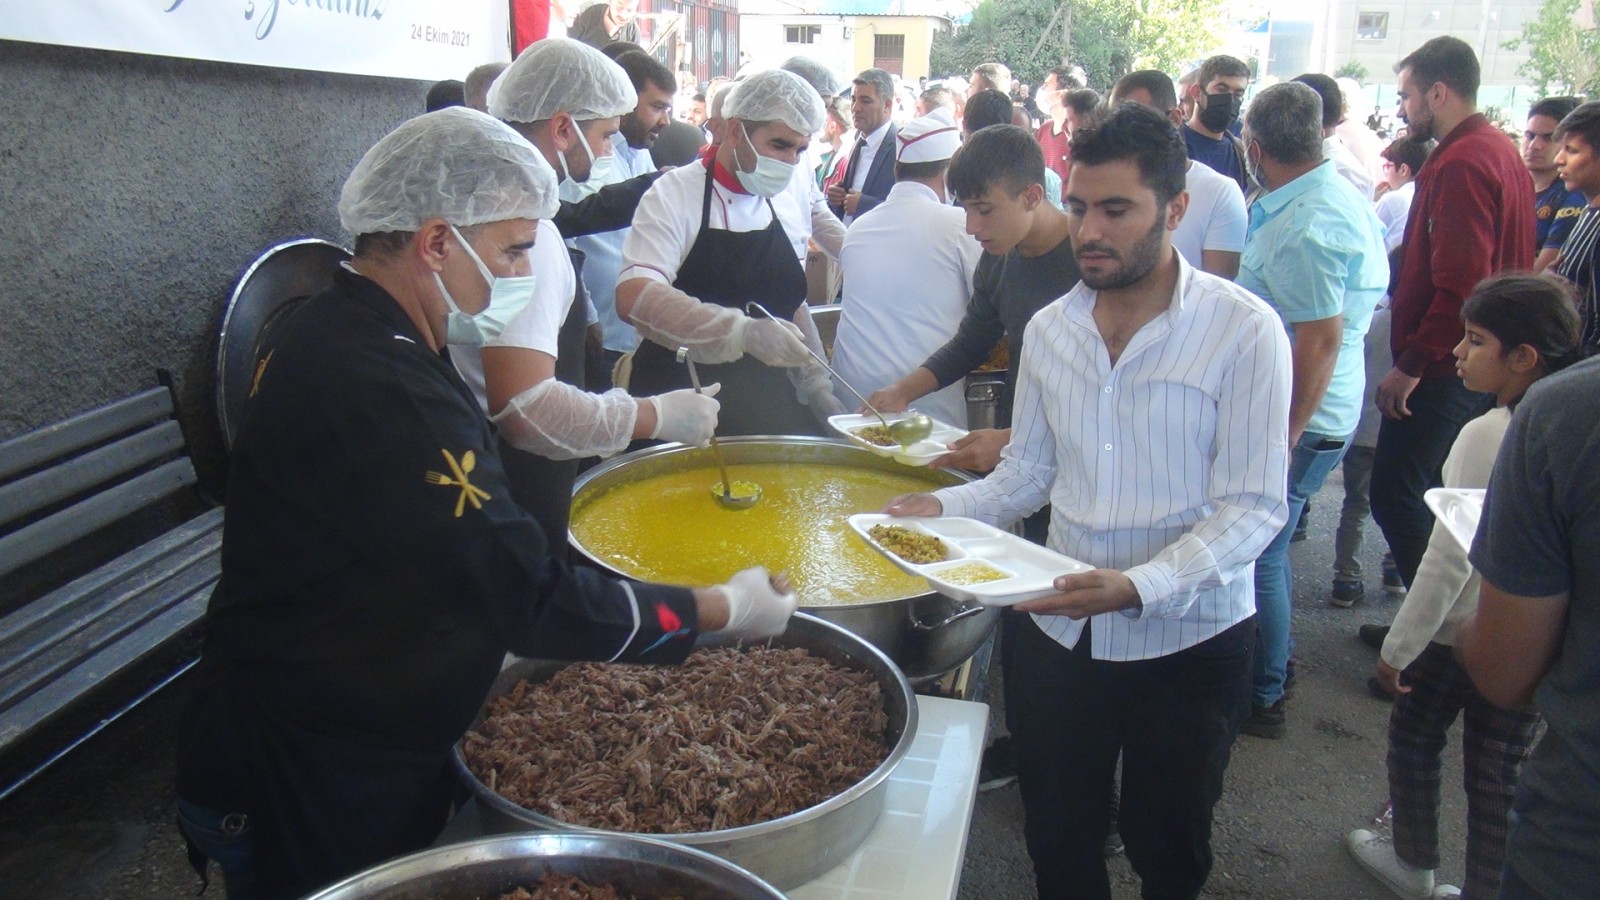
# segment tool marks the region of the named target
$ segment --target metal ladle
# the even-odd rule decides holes
[[[860,400],[865,408],[880,420],[889,436],[896,441],[905,449],[927,437],[932,432],[933,422],[931,418],[919,412],[912,411],[911,415],[891,423],[855,388],[845,380],[820,356],[802,340],[801,345],[826,371]],[[746,311],[750,313],[758,312],[775,321],[781,321],[761,304],[751,301],[746,304]]]
[[[753,482],[743,481],[739,483],[747,488],[746,492],[735,494],[715,434],[709,437],[710,445],[717,463],[721,477],[721,491],[714,485],[711,491],[718,503],[728,509],[741,510],[753,507],[761,498],[762,491],[760,485]],[[702,388],[697,373],[694,361],[688,357],[688,348],[680,347],[675,355],[678,362],[686,362],[695,394],[702,394]]]

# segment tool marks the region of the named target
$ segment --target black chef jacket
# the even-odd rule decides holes
[[[221,579],[208,607],[206,642],[194,692],[180,727],[178,793],[192,804],[250,816],[267,896],[295,896],[387,858],[428,846],[446,820],[451,792],[448,755],[477,712],[507,650],[532,657],[676,662],[688,655],[697,621],[689,590],[619,582],[553,559],[544,533],[511,498],[492,427],[446,357],[432,351],[392,297],[370,280],[342,270],[329,289],[307,301],[262,350],[233,455],[227,496]]]

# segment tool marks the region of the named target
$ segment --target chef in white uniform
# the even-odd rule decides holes
[[[906,124],[896,135],[896,182],[884,202],[860,217],[848,230],[840,257],[845,274],[843,304],[834,346],[834,366],[839,375],[866,396],[895,382],[903,373],[916,368],[955,334],[972,294],[974,269],[984,250],[966,231],[965,212],[948,204],[944,175],[951,157],[960,146],[959,129],[949,111],[941,108]],[[957,382],[917,400],[916,408],[942,422],[965,428],[967,419],[963,382]],[[862,402],[842,384],[834,384],[835,395],[847,408],[856,409]]]

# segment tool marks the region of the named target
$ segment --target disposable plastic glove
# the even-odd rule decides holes
[[[608,456],[623,450],[631,440],[637,417],[637,400],[621,390],[612,390],[602,394],[592,394],[549,377],[515,396],[499,413],[490,417],[511,444],[519,449],[553,459],[577,459],[595,455]]]
[[[745,351],[759,360],[771,366],[785,368],[799,367],[813,361],[802,342],[802,331],[793,323],[763,318],[748,320],[744,338]]]
[[[739,572],[720,588],[728,604],[729,622],[718,634],[734,638],[751,640],[768,638],[783,633],[798,604],[798,595],[794,592],[780,593],[772,587],[767,568],[758,566]]]
[[[630,313],[631,322],[641,335],[672,350],[687,346],[693,360],[699,363],[725,363],[737,360],[746,353],[746,332],[751,320],[739,310],[703,302],[665,283],[653,281],[643,288]]]
[[[720,404],[714,397],[720,389],[719,382],[704,387],[700,394],[688,389],[674,391],[648,398],[656,409],[656,426],[650,438],[667,441],[675,441],[699,447],[706,447],[717,423]]]

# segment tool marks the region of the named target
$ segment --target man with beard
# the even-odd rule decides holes
[[[1238,727],[1249,711],[1251,658],[1255,632],[1251,563],[1286,521],[1287,447],[1291,352],[1278,316],[1264,302],[1229,282],[1195,269],[1171,248],[1170,235],[1186,211],[1184,146],[1174,125],[1151,108],[1126,103],[1096,128],[1075,135],[1067,190],[1072,243],[1084,282],[1033,316],[1022,353],[1011,442],[992,475],[969,485],[895,498],[885,510],[896,515],[955,515],[1007,526],[1049,501],[1052,507],[1048,547],[1098,568],[1054,580],[1058,594],[1015,606],[1026,614],[1012,656],[1014,734],[1027,841],[1041,899],[1111,897],[1103,850],[1110,792],[1119,752],[1123,758],[1120,830],[1145,898],[1198,897],[1211,869],[1210,822]]]
[[[1244,93],[1250,80],[1250,70],[1244,62],[1232,56],[1218,55],[1207,59],[1200,65],[1195,81],[1184,89],[1194,108],[1182,129],[1182,135],[1189,157],[1234,180],[1247,196],[1251,190],[1242,142],[1229,130],[1239,116]]]
[[[641,51],[635,50],[619,54],[614,60],[631,81],[638,98],[634,110],[621,116],[619,130],[610,137],[612,151],[609,166],[603,165],[607,157],[601,157],[593,174],[578,189],[595,189],[657,171],[650,150],[665,127],[671,122],[672,102],[677,89],[676,79],[663,64]],[[589,385],[592,390],[610,389],[612,371],[620,357],[636,348],[639,340],[635,329],[616,314],[615,293],[623,243],[631,230],[627,227],[573,238],[570,245],[584,254],[582,277],[603,331],[603,372],[597,373],[603,381]]]
[[[1376,406],[1383,415],[1373,465],[1372,516],[1384,533],[1403,581],[1410,586],[1429,540],[1435,520],[1422,499],[1426,490],[1441,485],[1441,467],[1463,424],[1489,408],[1489,398],[1467,390],[1458,376],[1452,350],[1464,337],[1460,314],[1465,298],[1482,279],[1499,272],[1532,268],[1535,254],[1531,178],[1511,141],[1475,109],[1481,69],[1472,47],[1455,37],[1432,38],[1397,65],[1399,96],[1412,140],[1439,142],[1417,179],[1406,231],[1399,280],[1393,295],[1391,345],[1395,365],[1376,387]]]

